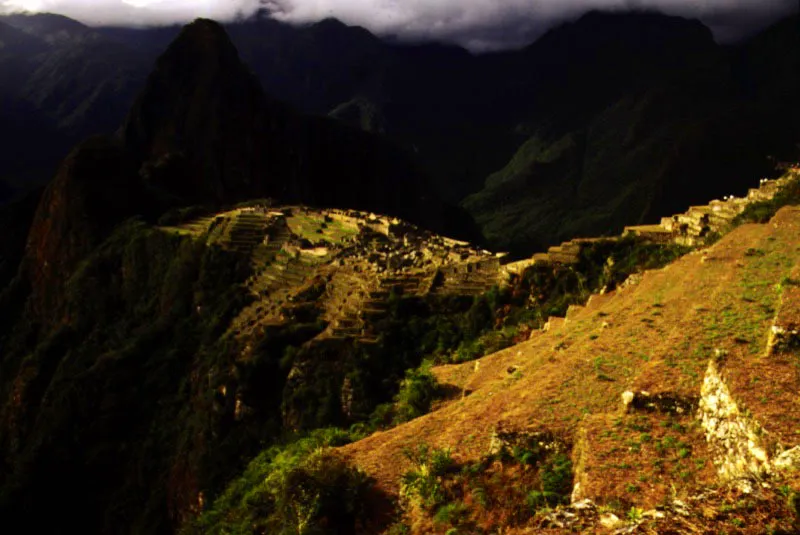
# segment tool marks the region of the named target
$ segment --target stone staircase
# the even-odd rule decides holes
[[[380,333],[376,329],[375,323],[387,316],[389,309],[389,299],[393,292],[406,297],[423,296],[429,293],[434,274],[424,271],[412,271],[408,272],[397,272],[381,278],[376,286],[352,291],[351,295],[339,307],[342,315],[331,322],[330,336],[337,339],[348,338],[354,339],[363,344],[372,344],[377,343]]]
[[[258,282],[253,287],[259,295],[264,296],[268,295],[274,290],[289,287],[294,287],[302,285],[314,269],[313,265],[305,262],[301,259],[289,258],[285,256],[279,256],[275,261],[270,264],[260,273],[256,277]]]
[[[426,272],[416,271],[418,272],[401,273],[385,277],[380,280],[380,288],[388,293],[394,292],[404,296],[417,296],[425,293],[425,283],[429,276]]]
[[[375,322],[386,317],[389,310],[389,298],[393,292],[408,297],[425,295],[430,285],[431,274],[423,271],[413,271],[406,273],[397,273],[381,278],[378,286],[367,292],[365,300],[361,302],[359,307],[352,309],[346,318],[344,324],[340,324],[334,332],[335,335],[346,335],[357,338],[361,343],[368,344],[377,343],[380,334],[375,327]]]
[[[374,326],[373,322],[378,319],[385,316],[388,307],[385,301],[376,302],[371,300],[363,301],[361,307],[350,303],[343,315],[332,322],[330,326],[330,337],[338,339],[354,339],[363,344],[373,344],[378,342],[378,334]],[[374,312],[371,314],[365,312],[368,310]]]
[[[580,260],[581,252],[585,246],[598,243],[618,241],[619,237],[601,237],[599,238],[578,238],[565,242],[560,245],[550,247],[546,253],[536,253],[530,258],[506,264],[499,268],[499,275],[501,280],[507,280],[514,275],[520,275],[527,269],[535,265],[550,265],[554,264],[569,265],[577,264]]]

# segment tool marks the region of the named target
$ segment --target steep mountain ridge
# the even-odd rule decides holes
[[[419,365],[419,345],[451,347],[454,326],[493,323],[490,286],[503,276],[497,257],[387,217],[353,212],[270,206],[255,202],[228,212],[194,216],[182,209],[165,216],[160,228],[131,220],[92,250],[57,292],[65,319],[40,334],[25,315],[3,325],[4,354],[0,440],[4,468],[0,481],[3,512],[38,530],[58,531],[79,524],[90,532],[165,531],[192,528],[195,515],[208,510],[236,472],[284,431],[360,421],[395,392],[405,369]],[[667,334],[688,336],[700,330],[682,292],[696,291],[705,304],[707,292],[728,291],[723,310],[738,290],[720,270],[736,270],[741,255],[768,280],[782,280],[794,254],[795,222],[785,214],[746,238],[733,234],[709,254],[692,256],[663,271],[674,278],[662,282],[666,296],[642,282],[617,291],[628,299],[613,321],[620,298],[595,299],[584,310],[571,306],[565,323],[551,320],[547,333],[534,333],[532,341],[474,363],[433,369],[448,393],[438,411],[400,427],[375,434],[344,451],[378,479],[383,493],[391,496],[401,469],[399,451],[433,430],[425,426],[447,416],[449,423],[427,439],[432,444],[461,432],[464,462],[483,451],[483,434],[499,409],[509,426],[497,430],[503,441],[517,434],[515,414],[527,421],[530,415],[559,435],[566,449],[583,406],[566,404],[556,414],[537,392],[579,392],[578,375],[588,373],[600,385],[580,402],[613,413],[622,387],[659,393],[656,384],[689,397],[698,379],[693,373],[702,359],[653,355],[630,386],[626,360],[639,358],[633,348],[616,351],[632,331],[648,349]],[[773,319],[765,307],[772,287],[747,277],[745,309],[723,325],[725,344],[759,346],[750,322]],[[679,440],[708,461],[701,438],[694,428],[678,437],[651,433],[657,440]],[[624,484],[611,490],[586,473],[584,488],[605,497],[626,491]],[[613,414],[585,429],[600,436],[614,428]],[[651,313],[638,287],[659,295],[659,316]],[[14,310],[15,285],[2,294],[4,317]],[[683,266],[709,270],[693,284],[688,274],[677,282]],[[649,507],[666,487],[658,486],[635,506]],[[545,274],[564,261],[564,249],[550,259],[551,268],[532,263]],[[88,494],[67,492],[78,476],[88,483]],[[673,368],[686,373],[673,383],[656,382]],[[712,467],[706,462],[688,481],[705,481]],[[438,532],[423,517],[421,532]],[[576,377],[566,386],[557,379],[566,373]],[[36,514],[45,503],[54,515]],[[681,417],[674,425],[689,426],[692,420]],[[696,311],[713,323],[715,313]],[[554,362],[539,351],[550,347]],[[527,343],[539,348],[527,357]],[[668,468],[683,466],[670,457]],[[600,360],[591,360],[602,343]],[[667,337],[672,348],[681,340]]]
[[[64,293],[62,284],[87,254],[108,236],[114,225],[137,213],[151,218],[172,206],[203,204],[217,206],[254,198],[272,197],[321,205],[372,209],[409,217],[431,228],[464,227],[456,211],[450,211],[434,197],[425,193],[425,185],[403,155],[371,136],[322,120],[306,118],[266,98],[257,80],[247,71],[222,27],[211,21],[199,20],[187,27],[162,57],[117,135],[88,142],[73,150],[44,194],[29,234],[24,272],[33,289],[36,313],[50,321],[63,313],[55,297]]]
[[[455,232],[462,223],[454,210],[455,219],[444,219],[446,208],[430,191],[423,178],[402,152],[369,134],[342,126],[330,120],[304,116],[265,96],[256,78],[246,69],[222,26],[206,19],[187,26],[159,60],[144,89],[134,105],[120,132],[125,145],[142,164],[141,171],[146,182],[187,204],[209,202],[213,204],[265,197],[331,207],[366,209],[401,216],[440,231],[448,226]]]
[[[108,235],[119,222],[142,211],[148,199],[131,166],[131,160],[119,144],[104,138],[96,138],[88,141],[76,148],[61,165],[57,175],[41,196],[27,238],[25,252],[20,269],[21,274],[31,286],[31,320],[46,323],[58,323],[66,312],[63,307],[66,281],[79,265]]]

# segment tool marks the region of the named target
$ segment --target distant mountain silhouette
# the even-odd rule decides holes
[[[561,81],[538,93],[539,106],[530,136],[507,165],[487,179],[484,189],[466,199],[463,204],[475,216],[491,244],[523,254],[538,247],[577,235],[618,232],[626,222],[656,222],[661,214],[675,212],[680,206],[739,192],[773,171],[774,164],[767,155],[792,154],[792,145],[798,138],[798,109],[791,96],[800,90],[796,19],[778,25],[746,45],[720,49],[696,23],[662,20],[665,33],[646,50],[647,38],[639,30],[660,23],[653,15],[611,17],[592,13],[569,27],[554,30],[526,52],[545,58],[551,57],[559,41],[563,57],[543,79]],[[610,29],[595,47],[581,45],[602,27]]]
[[[297,28],[262,16],[226,25],[231,40],[269,95],[272,113],[281,115],[279,101],[312,116],[328,115],[353,127],[381,134],[410,153],[432,188],[450,202],[465,201],[492,246],[524,253],[575,234],[617,231],[622,222],[642,221],[746,183],[769,170],[768,154],[780,158],[798,138],[783,118],[797,109],[789,96],[796,93],[795,17],[738,46],[724,47],[715,44],[709,30],[697,21],[646,12],[592,12],[552,30],[524,49],[476,56],[456,46],[436,44],[393,44],[332,19]],[[181,31],[177,26],[145,29],[87,28],[62,16],[0,17],[15,44],[9,57],[8,107],[22,118],[0,119],[0,130],[15,138],[18,156],[0,162],[0,175],[13,185],[46,181],[71,146],[91,134],[110,131],[123,120],[138,91],[145,86],[150,64]],[[258,193],[276,193],[343,205],[361,202],[333,196],[334,190],[286,180],[280,190],[265,188]],[[526,159],[537,162],[533,190],[506,179],[503,191],[492,191],[499,170],[508,179]],[[313,126],[294,125],[268,143],[310,144],[305,128],[328,130],[328,122]],[[737,147],[728,163],[709,166],[699,161],[707,151],[721,156],[731,146]],[[13,124],[25,122],[44,135],[35,145],[35,133],[12,136]],[[585,204],[599,187],[604,207],[591,210]],[[297,168],[273,155],[268,159],[273,170]],[[323,160],[304,157],[304,165],[319,168]],[[507,233],[509,219],[521,221],[518,231]],[[577,143],[575,151],[561,154],[562,144]],[[542,163],[555,159],[561,163],[546,170]],[[329,143],[317,135],[316,149]],[[530,223],[546,212],[545,223]],[[203,195],[219,187],[207,183]],[[514,208],[502,199],[513,196]],[[335,142],[336,151],[350,150]],[[543,147],[531,154],[532,143]]]

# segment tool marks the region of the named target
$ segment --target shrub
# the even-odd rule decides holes
[[[268,519],[266,525],[277,533],[307,534],[337,533],[355,525],[357,520],[365,515],[364,506],[366,495],[371,486],[369,478],[363,473],[349,466],[340,459],[324,450],[320,450],[313,453],[299,465],[266,480],[276,485],[272,491],[275,502],[275,511]]]
[[[640,508],[633,506],[628,511],[626,515],[629,521],[636,523],[640,522],[642,520],[644,511]]]
[[[749,204],[742,213],[737,216],[732,222],[733,227],[746,223],[765,223],[770,220],[781,207],[789,205],[800,204],[800,181],[796,180],[782,188],[772,200]]]
[[[405,422],[426,414],[439,393],[440,389],[436,379],[425,365],[418,369],[413,369],[406,372],[405,377],[401,383],[399,391],[395,398],[395,423]]]
[[[434,516],[434,521],[439,524],[452,525],[457,524],[467,515],[467,509],[463,503],[459,502],[453,502],[439,507]]]
[[[787,500],[790,509],[795,516],[798,521],[800,521],[800,492],[791,492],[788,497]]]
[[[262,452],[213,504],[211,508],[183,531],[190,533],[228,533],[325,534],[352,532],[355,526],[367,513],[365,504],[373,482],[363,473],[351,467],[325,448],[347,444],[353,437],[347,432],[337,429],[318,430],[304,438],[282,447],[274,446]]]
[[[567,500],[571,492],[572,484],[572,463],[566,455],[562,454],[557,454],[547,463],[543,467],[540,474],[541,487],[543,492],[556,494],[562,497],[562,500]]]
[[[414,463],[414,467],[403,475],[401,482],[401,497],[421,507],[426,510],[431,511],[443,505],[446,500],[446,495],[443,483],[443,477],[449,472],[455,468],[455,463],[448,449],[438,449],[432,450],[426,445],[421,445],[415,450],[405,450],[405,456]]]

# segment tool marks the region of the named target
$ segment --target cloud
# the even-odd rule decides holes
[[[238,17],[251,15],[259,6],[259,0],[0,0],[0,11],[5,12],[23,11],[56,13],[68,16],[90,25],[145,25],[179,23],[186,22],[198,17],[207,17],[219,20],[231,20]]]
[[[267,9],[275,18],[292,23],[306,23],[333,16],[349,24],[361,25],[380,35],[392,35],[402,39],[435,39],[459,43],[473,49],[505,48],[527,43],[558,22],[575,17],[590,9],[609,9],[654,8],[666,13],[699,18],[711,27],[718,39],[729,41],[750,33],[789,13],[797,11],[797,0],[0,0],[0,9],[23,9],[61,13],[90,24],[146,24],[184,22],[199,16],[225,20],[252,15],[258,8]]]

